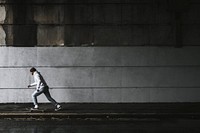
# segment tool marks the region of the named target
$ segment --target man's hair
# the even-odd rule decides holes
[[[30,72],[35,72],[36,70],[33,66],[30,70]]]

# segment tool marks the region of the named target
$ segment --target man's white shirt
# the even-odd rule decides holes
[[[33,73],[34,79],[35,82],[29,85],[32,87],[32,86],[36,86],[36,90],[40,90],[40,88],[47,86],[47,85],[41,74],[37,71],[36,71]]]

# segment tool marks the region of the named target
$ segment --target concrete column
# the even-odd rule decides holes
[[[3,25],[0,25],[0,45],[5,45],[6,43],[5,39],[6,37],[5,31],[4,30],[2,26]],[[2,24],[4,23],[6,17],[6,13],[5,6],[0,6],[0,15],[1,13],[0,18],[0,24]]]

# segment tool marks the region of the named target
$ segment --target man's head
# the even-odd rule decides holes
[[[31,74],[33,75],[33,74],[36,70],[33,66],[30,70]]]

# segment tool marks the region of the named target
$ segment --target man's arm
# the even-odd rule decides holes
[[[38,84],[35,82],[33,83],[27,86],[29,87],[27,88],[35,86]]]
[[[36,89],[39,90],[41,81],[39,75],[40,74],[36,74],[35,76],[34,74],[34,78],[35,82],[27,86],[29,87],[27,88],[31,87],[36,86]]]

